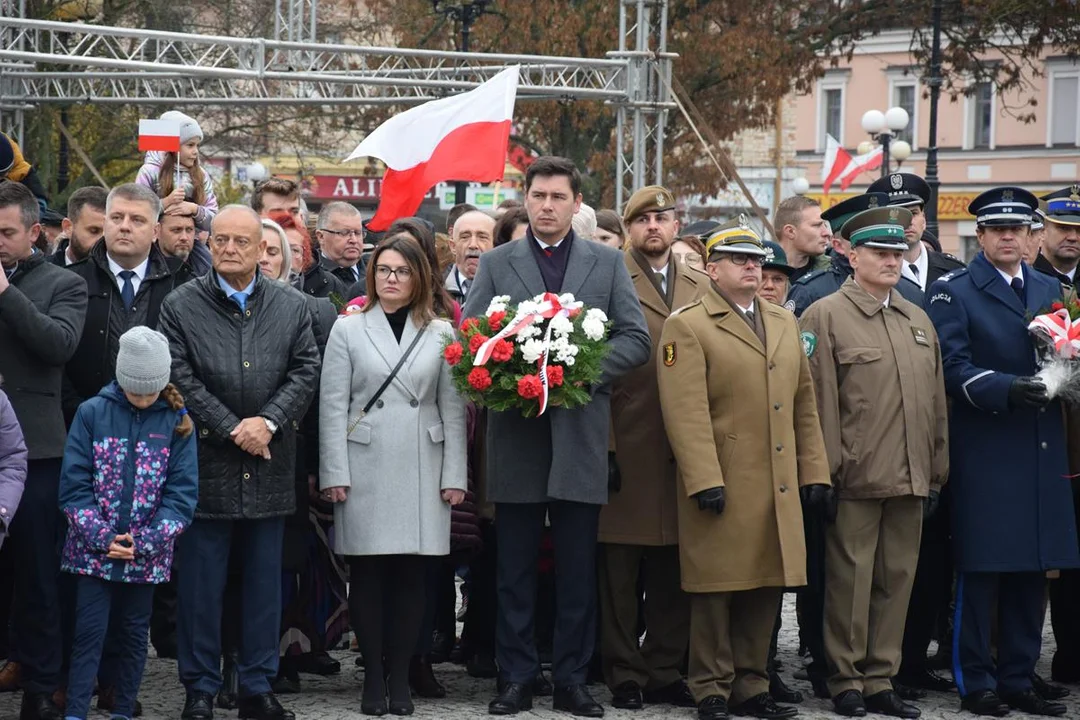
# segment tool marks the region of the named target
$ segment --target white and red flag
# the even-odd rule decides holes
[[[842,190],[846,190],[856,179],[862,173],[868,171],[872,171],[880,168],[883,160],[883,148],[879,145],[867,153],[854,157],[839,178]]]
[[[821,177],[824,195],[828,195],[830,186],[842,175],[852,160],[852,156],[840,145],[838,141],[829,134],[826,134],[826,148],[822,166]]]
[[[140,119],[139,124],[139,152],[155,151],[166,152],[179,152],[181,145],[180,141],[181,127],[180,121],[156,119]]]
[[[490,182],[503,179],[519,74],[519,65],[505,69],[473,90],[420,105],[390,118],[366,137],[348,157],[345,162],[362,157],[376,157],[388,167],[384,176],[378,210],[368,225],[371,230],[384,230],[396,219],[415,214],[427,192],[438,183],[451,180]]]

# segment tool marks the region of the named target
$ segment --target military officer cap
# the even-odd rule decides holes
[[[1031,229],[1032,231],[1041,230],[1045,228],[1047,202],[1041,198],[1039,201],[1039,205],[1035,210],[1032,220]]]
[[[680,230],[680,237],[689,236],[694,236],[700,238],[703,242],[721,223],[710,220],[698,220],[686,226]]]
[[[857,213],[844,223],[840,231],[842,237],[850,241],[852,248],[863,246],[878,249],[904,251],[908,248],[905,238],[905,228],[909,227],[912,221],[912,213],[904,207],[879,207]]]
[[[762,268],[778,270],[788,276],[794,271],[793,267],[787,264],[786,254],[781,245],[772,241],[764,241],[763,245],[766,252],[766,260]]]
[[[968,206],[967,211],[976,217],[976,226],[1031,226],[1034,211],[1038,206],[1038,199],[1030,192],[1018,187],[1005,186],[992,189],[979,194]]]
[[[625,224],[628,225],[641,215],[651,212],[658,212],[675,209],[675,200],[673,194],[664,187],[657,185],[650,185],[637,190],[630,198],[625,206],[623,218]]]
[[[738,217],[716,228],[705,241],[706,253],[711,261],[714,255],[723,253],[768,256],[760,236],[749,225],[749,221],[743,213]]]
[[[868,192],[862,195],[858,195],[843,201],[825,210],[821,215],[822,219],[828,222],[834,234],[839,232],[844,223],[857,213],[876,207],[885,207],[888,203],[888,197],[885,193],[873,192]]]
[[[1051,222],[1063,225],[1080,225],[1080,185],[1075,184],[1067,188],[1042,196],[1042,200],[1046,201],[1046,207],[1045,218]]]
[[[873,182],[867,189],[867,193],[885,193],[888,197],[887,205],[904,207],[917,206],[925,206],[930,200],[930,187],[922,177],[909,173],[892,173]]]

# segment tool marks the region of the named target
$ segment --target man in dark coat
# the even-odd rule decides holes
[[[265,247],[260,218],[249,208],[230,204],[214,218],[210,243],[215,265],[210,273],[177,289],[167,297],[160,315],[161,331],[169,338],[173,361],[173,381],[182,392],[199,432],[200,493],[195,521],[179,540],[175,563],[179,593],[178,626],[178,667],[188,695],[182,715],[185,720],[210,720],[214,695],[220,689],[221,616],[230,552],[236,553],[242,569],[239,657],[237,663],[240,715],[257,720],[290,720],[294,714],[283,709],[269,688],[278,668],[282,542],[285,518],[294,513],[296,430],[317,388],[320,362],[312,330],[312,316],[304,297],[288,286],[263,277],[256,267]]]
[[[343,282],[346,288],[365,277],[367,260],[364,254],[364,228],[361,213],[353,206],[345,202],[332,202],[323,207],[318,216],[316,235],[321,266]]]
[[[1032,678],[1041,647],[1046,571],[1080,567],[1080,559],[1070,485],[1062,480],[1068,474],[1062,410],[1038,377],[1037,352],[1027,327],[1030,318],[1061,298],[1061,284],[1025,266],[1021,257],[1037,199],[1023,188],[1003,187],[982,193],[968,207],[976,219],[978,241],[982,249],[968,267],[944,276],[930,288],[927,310],[940,338],[947,393],[952,398],[950,432],[953,543],[957,577],[953,671],[965,710],[984,715],[1004,715],[1010,708],[1041,715],[1065,715],[1067,706],[1044,699],[1033,689]],[[991,636],[996,614],[997,659],[991,659]]]
[[[67,216],[62,222],[62,238],[56,250],[49,258],[52,263],[61,267],[68,266],[86,258],[94,244],[101,238],[104,226],[107,192],[104,188],[92,186],[78,189],[70,196],[67,206]]]
[[[498,613],[497,628],[497,659],[501,672],[502,690],[489,706],[491,714],[513,714],[532,707],[532,684],[540,669],[534,634],[537,580],[536,561],[546,517],[550,518],[558,577],[553,667],[554,708],[593,718],[603,715],[603,708],[589,695],[585,683],[596,635],[596,579],[595,556],[600,507],[607,499],[611,382],[648,359],[651,346],[647,326],[621,252],[574,237],[570,222],[581,201],[579,170],[566,158],[541,157],[530,166],[526,178],[526,205],[531,222],[527,236],[484,253],[464,310],[465,318],[483,315],[494,296],[507,295],[513,304],[547,292],[572,294],[588,306],[605,312],[611,321],[601,383],[592,389],[593,402],[574,410],[551,408],[540,418],[523,418],[519,411],[489,412],[487,434],[488,498],[496,503]]]
[[[76,350],[82,330],[87,306],[86,283],[79,277],[51,263],[32,246],[40,231],[38,220],[39,206],[31,191],[17,182],[0,183],[0,345],[0,375],[24,434],[29,457],[25,489],[18,514],[13,520],[9,541],[15,560],[15,588],[12,612],[13,649],[22,669],[23,690],[21,719],[59,720],[63,715],[51,698],[59,686],[62,661],[60,619],[58,540],[62,531],[58,506],[59,481],[66,436],[61,400],[62,368]]]

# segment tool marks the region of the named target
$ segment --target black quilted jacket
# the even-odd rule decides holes
[[[295,507],[296,429],[318,388],[320,358],[312,330],[311,314],[304,297],[286,285],[269,281],[258,275],[244,312],[220,289],[214,270],[180,287],[167,296],[160,311],[160,329],[169,339],[172,356],[172,379],[183,394],[198,431],[200,486],[196,517],[211,519],[251,519],[290,515]],[[246,453],[235,445],[229,433],[243,418],[263,416],[276,423],[279,428],[270,443],[270,461]]]

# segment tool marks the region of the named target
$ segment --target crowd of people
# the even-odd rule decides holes
[[[432,666],[452,659],[496,686],[490,714],[515,715],[550,694],[554,709],[589,718],[605,714],[588,685],[603,681],[620,710],[656,704],[695,709],[701,720],[793,717],[803,696],[787,684],[776,656],[783,593],[796,592],[806,680],[842,716],[918,717],[925,692],[957,692],[968,713],[1065,715],[1063,683],[1080,683],[1080,559],[1072,478],[1080,468],[1079,415],[1044,386],[1027,320],[1074,294],[1080,251],[1080,187],[1037,198],[1021,188],[992,188],[973,201],[980,251],[968,266],[940,251],[922,215],[931,191],[918,175],[894,173],[830,209],[798,195],[778,204],[773,242],[744,218],[680,226],[675,195],[662,186],[640,187],[620,214],[582,204],[579,169],[561,157],[538,157],[526,171],[524,199],[489,213],[464,204],[450,211],[445,235],[424,218],[403,218],[374,238],[354,205],[332,201],[309,219],[297,183],[276,177],[257,185],[248,205],[219,205],[198,156],[203,130],[187,115],[169,112],[181,125],[181,152],[149,154],[134,183],[72,192],[58,235],[45,234],[28,164],[0,186],[0,609],[6,616],[0,691],[20,690],[22,720],[85,719],[92,704],[124,720],[140,715],[138,693],[149,648],[177,662],[185,720],[210,720],[219,708],[256,720],[291,719],[278,696],[303,691],[301,675],[341,672],[333,652],[351,637],[363,670],[358,709],[365,715],[411,715],[415,699],[446,696]],[[539,419],[476,407],[455,392],[441,346],[463,320],[483,314],[496,296],[516,303],[545,292],[569,293],[610,318],[603,376],[582,409],[552,408]],[[1057,644],[1050,682],[1036,674],[1048,596]],[[466,597],[457,638],[458,575]]]

